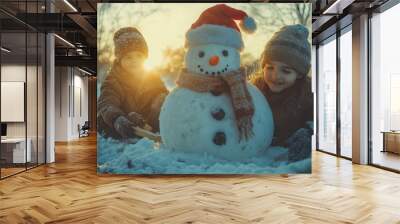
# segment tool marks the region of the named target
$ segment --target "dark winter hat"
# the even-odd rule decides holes
[[[114,45],[115,47],[114,52],[116,57],[120,57],[127,52],[136,51],[142,52],[147,58],[148,54],[148,47],[146,42],[143,36],[136,28],[132,27],[124,27],[115,32],[113,40],[114,40]]]
[[[302,75],[304,76],[308,73],[311,66],[311,47],[308,38],[309,32],[305,26],[298,24],[296,25],[290,25],[282,27],[279,31],[276,32],[266,45],[264,51],[262,55],[261,62],[262,68],[264,68],[265,64],[270,61],[280,61],[286,63]]]

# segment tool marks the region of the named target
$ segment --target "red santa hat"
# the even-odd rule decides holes
[[[256,30],[256,24],[253,18],[249,17],[245,12],[228,6],[224,4],[219,4],[205,10],[187,32],[186,35],[186,41],[185,46],[190,47],[208,44],[218,44],[233,47],[241,51],[244,46],[241,33],[235,20],[239,20],[239,26],[243,32],[252,33]]]

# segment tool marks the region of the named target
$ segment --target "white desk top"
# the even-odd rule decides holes
[[[1,143],[17,143],[24,142],[25,140],[25,138],[4,138],[6,139],[1,139]],[[29,142],[29,139],[28,140]]]

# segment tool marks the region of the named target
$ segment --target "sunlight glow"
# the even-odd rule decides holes
[[[144,64],[145,71],[146,70],[148,71],[154,69],[154,67],[157,65],[153,62],[155,61],[147,60],[146,60]]]
[[[162,52],[150,52],[151,55],[149,57],[144,63],[144,68],[147,70],[151,70],[156,68],[157,67],[164,65]]]
[[[112,43],[113,33],[121,27],[130,26],[138,28],[146,40],[149,50],[149,58],[145,66],[148,69],[163,65],[163,51],[168,48],[174,49],[183,47],[185,42],[185,35],[190,27],[197,19],[202,12],[207,8],[215,4],[202,3],[196,4],[156,4],[148,3],[145,8],[140,4],[131,4],[113,3],[105,18],[116,18],[103,20],[102,26],[104,33],[102,41],[98,44]],[[273,33],[263,31],[258,29],[256,33],[249,35],[242,33],[245,44],[245,48],[243,53],[250,53],[253,57],[258,58],[264,46],[266,42]],[[246,4],[230,4],[235,7],[243,9]],[[136,17],[127,15],[138,15],[143,14],[148,16]],[[151,10],[156,10],[150,15]],[[117,20],[118,23],[111,22]]]

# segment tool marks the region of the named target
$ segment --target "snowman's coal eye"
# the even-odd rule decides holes
[[[223,56],[226,57],[228,56],[228,51],[227,50],[223,50],[222,53]]]
[[[199,57],[202,58],[203,58],[205,54],[204,51],[200,51],[198,54]]]

